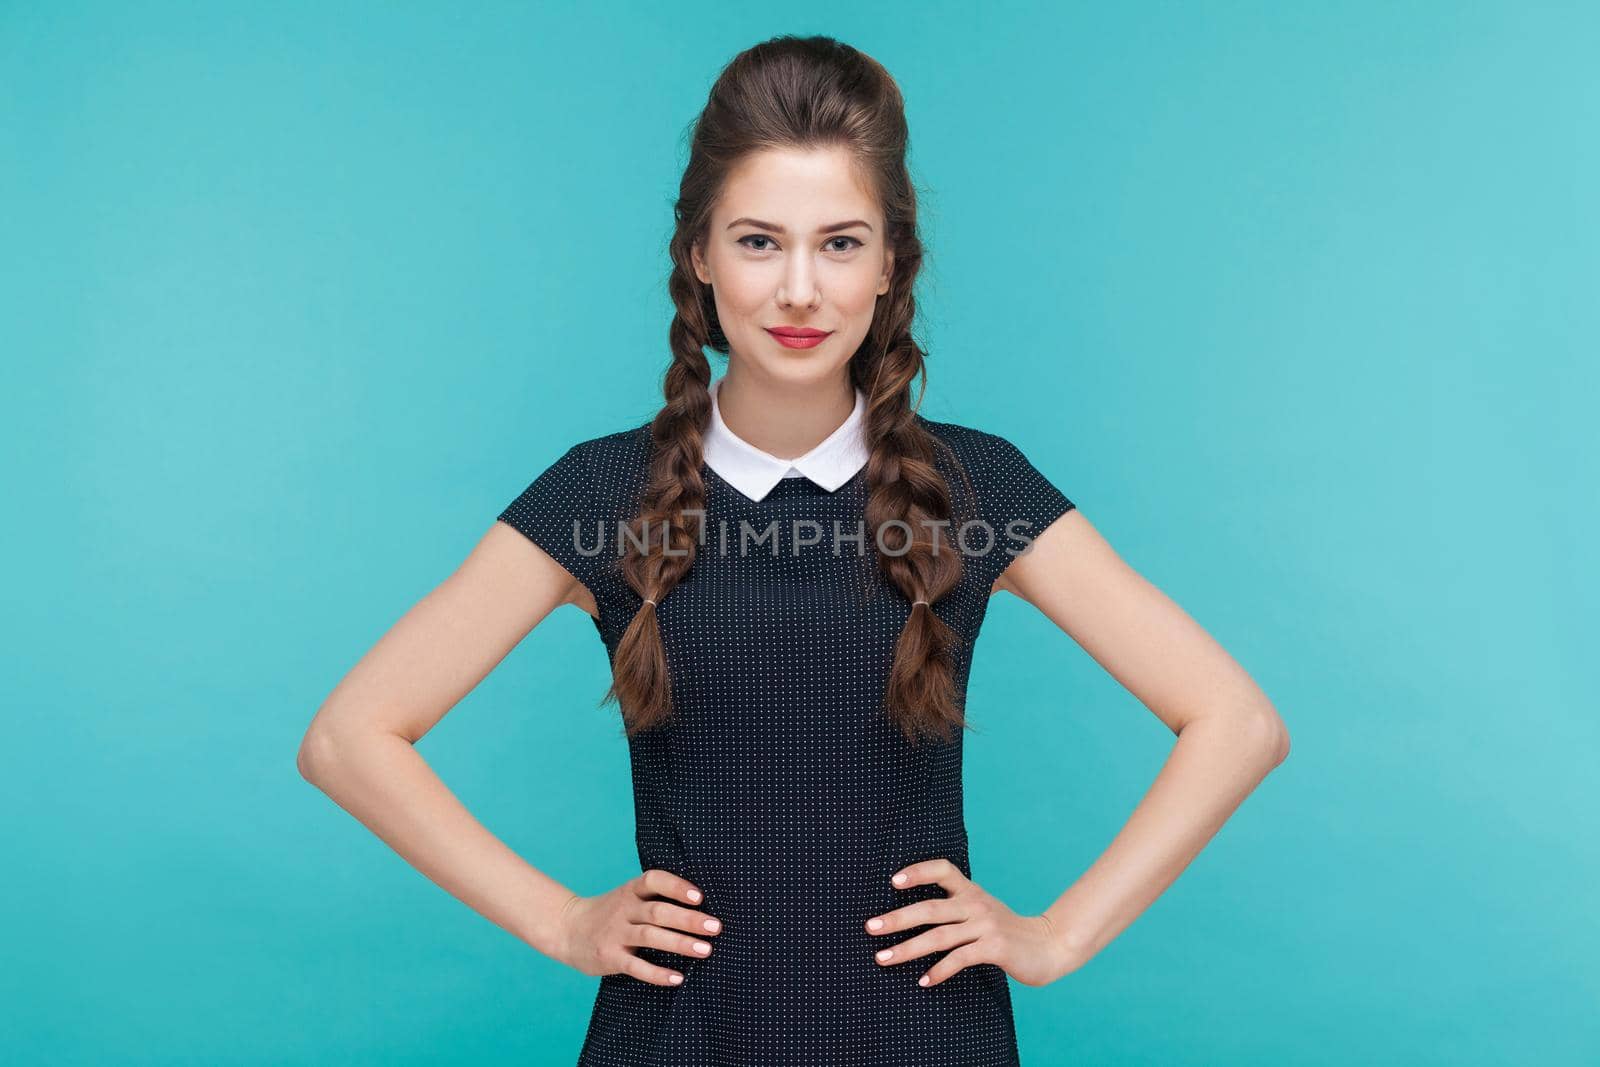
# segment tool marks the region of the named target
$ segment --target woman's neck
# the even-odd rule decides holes
[[[730,432],[747,443],[779,459],[791,459],[804,455],[844,424],[854,409],[856,392],[848,377],[830,386],[773,384],[736,374],[730,370],[717,385],[718,412]]]

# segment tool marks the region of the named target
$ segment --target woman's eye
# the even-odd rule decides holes
[[[841,235],[833,238],[826,242],[824,247],[837,252],[846,252],[863,245],[862,241],[854,237]],[[770,250],[766,247],[758,247],[747,242],[771,242],[771,238],[761,234],[751,234],[741,238],[737,242],[755,251],[763,251]],[[843,247],[836,247],[835,242],[851,242]]]

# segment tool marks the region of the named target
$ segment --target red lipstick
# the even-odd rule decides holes
[[[808,328],[780,326],[766,329],[778,342],[786,347],[799,349],[813,347],[821,343],[831,332]]]

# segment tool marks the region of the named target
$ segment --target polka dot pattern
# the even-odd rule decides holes
[[[912,605],[880,574],[865,524],[866,468],[831,493],[801,475],[784,478],[760,500],[750,500],[706,465],[707,531],[690,574],[657,605],[674,689],[674,714],[665,726],[629,739],[639,869],[663,868],[690,880],[706,894],[700,908],[724,922],[705,959],[638,947],[639,956],[685,974],[681,986],[657,986],[620,973],[600,978],[579,1067],[688,1067],[948,1065],[995,1067],[1020,1063],[1007,974],[994,964],[976,964],[927,989],[916,981],[947,952],[881,965],[873,954],[933,927],[872,936],[863,927],[868,918],[947,893],[937,884],[895,889],[890,875],[914,862],[942,856],[974,878],[963,814],[961,741],[910,743],[880,709],[894,646]],[[532,482],[498,517],[527,536],[587,586],[600,610],[595,624],[609,657],[642,602],[617,571],[618,523],[633,516],[647,477],[649,424],[576,444]],[[971,483],[940,458],[961,521],[979,520],[995,533],[988,552],[982,527],[968,527],[962,581],[931,608],[962,636],[955,678],[962,703],[991,587],[1018,549],[1075,506],[1006,439],[979,430],[915,417],[951,449]]]

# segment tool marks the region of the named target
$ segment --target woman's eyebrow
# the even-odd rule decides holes
[[[741,217],[729,223],[727,228],[731,229],[738,225],[745,224],[785,235],[787,231],[783,226],[747,217]],[[871,225],[864,220],[854,219],[835,223],[818,228],[818,232],[823,234],[835,232],[857,226],[865,227],[868,231],[872,230]]]

